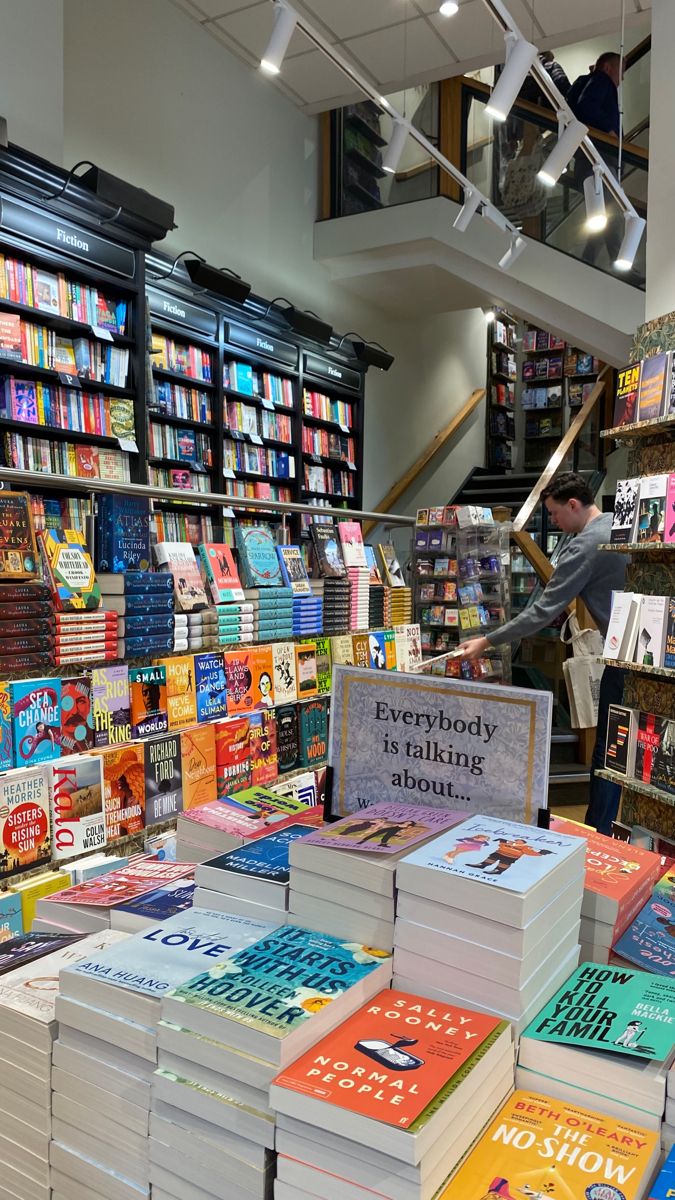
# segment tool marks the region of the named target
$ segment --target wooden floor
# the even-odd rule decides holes
[[[577,806],[561,806],[557,811],[554,805],[551,811],[555,814],[565,819],[583,823],[586,811],[586,805],[581,805]]]

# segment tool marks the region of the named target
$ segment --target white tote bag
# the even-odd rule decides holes
[[[600,683],[605,665],[597,660],[602,656],[603,644],[602,636],[598,630],[590,629],[581,630],[576,615],[570,615],[560,631],[560,639],[564,644],[572,646],[573,656],[563,663],[563,669],[568,695],[572,728],[592,728],[597,725]]]

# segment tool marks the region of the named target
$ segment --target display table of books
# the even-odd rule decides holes
[[[628,478],[617,485],[611,550],[630,555],[624,594],[616,598],[604,653],[605,661],[627,668],[622,708],[610,715],[605,776],[623,784],[622,822],[670,837],[675,836],[675,688],[675,375],[674,371],[675,333],[672,314],[642,326],[636,335],[632,365],[619,373],[613,428],[602,435],[626,441],[629,447]]]

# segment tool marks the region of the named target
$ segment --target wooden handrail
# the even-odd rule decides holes
[[[523,531],[541,501],[541,493],[551,481],[585,425],[598,401],[605,391],[609,367],[604,367],[600,374],[590,395],[578,411],[550,459],[545,469],[516,516],[513,523],[514,533]]]
[[[464,423],[483,399],[486,393],[485,387],[474,390],[464,405],[436,435],[407,471],[396,482],[376,507],[378,512],[387,513],[402,495],[406,492],[420,473]],[[363,534],[367,535],[380,523],[373,520],[364,523]]]

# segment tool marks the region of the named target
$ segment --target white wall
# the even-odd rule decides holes
[[[61,164],[63,141],[63,0],[0,0],[0,114],[8,120],[9,141],[30,149],[57,164]]]

